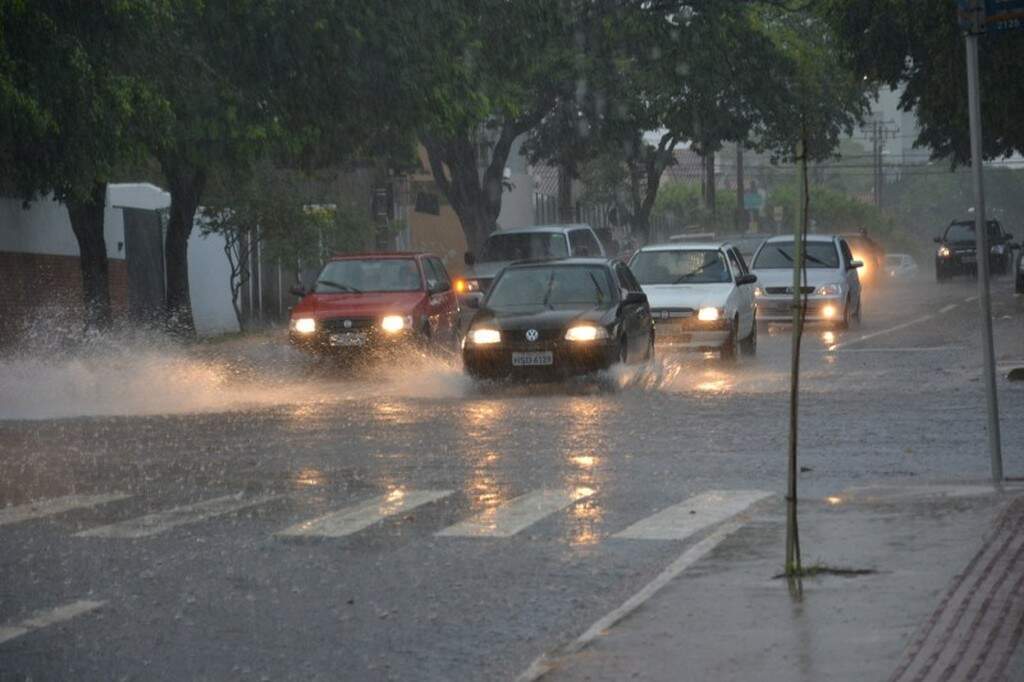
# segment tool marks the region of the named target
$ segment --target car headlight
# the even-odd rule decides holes
[[[1005,249],[1004,245],[996,245],[991,248],[991,252],[997,255],[1001,255],[1004,253]]]
[[[583,342],[592,341],[599,339],[605,339],[609,336],[607,330],[603,327],[592,325],[579,325],[568,328],[564,338],[569,341]]]
[[[720,308],[714,307],[701,307],[698,311],[698,319],[701,321],[715,321],[722,317],[722,312]]]
[[[412,316],[390,315],[381,318],[381,329],[387,333],[393,334],[408,329],[412,328]]]
[[[951,253],[950,249],[946,246],[940,246],[937,253],[939,257],[949,257]]]
[[[814,294],[818,296],[838,296],[840,293],[840,287],[836,284],[827,284],[819,287],[815,290]]]
[[[464,279],[460,278],[455,280],[454,286],[455,292],[460,294],[467,293],[474,293],[480,291],[479,281],[476,279]]]
[[[316,322],[314,318],[292,318],[289,323],[290,330],[301,334],[310,334],[316,331]]]
[[[754,288],[753,293],[755,297],[763,297],[765,294],[765,290],[761,287],[759,286]]]
[[[473,344],[479,345],[483,345],[499,343],[501,340],[501,332],[495,329],[481,328],[470,331],[469,337]]]
[[[835,306],[831,305],[825,305],[821,310],[822,316],[830,319],[835,317],[837,313]]]

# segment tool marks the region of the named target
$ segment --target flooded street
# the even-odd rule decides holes
[[[570,640],[664,569],[686,541],[650,530],[654,514],[694,514],[673,506],[710,493],[710,517],[784,490],[788,394],[789,328],[762,329],[757,356],[731,365],[701,356],[660,355],[652,365],[566,385],[478,385],[463,376],[457,361],[426,355],[351,369],[310,362],[278,335],[128,352],[110,348],[16,357],[0,362],[0,527],[4,622],[16,622],[67,604],[84,613],[60,627],[40,627],[27,646],[8,645],[0,669],[24,671],[39,679],[337,679],[414,679],[511,680],[543,652]],[[819,500],[854,487],[879,484],[985,480],[984,422],[972,281],[937,286],[923,282],[872,291],[864,302],[864,322],[846,332],[808,328],[804,341],[800,446],[801,496]],[[994,283],[994,322],[1000,362],[1021,359],[1022,303],[1004,279]],[[1024,387],[999,379],[1007,476],[1021,475]]]

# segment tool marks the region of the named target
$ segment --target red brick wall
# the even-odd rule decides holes
[[[83,321],[82,279],[78,256],[0,252],[0,343],[8,343],[14,340],[21,330],[45,309],[49,315],[59,312],[65,323],[77,325]],[[124,316],[127,310],[127,270],[125,261],[110,259],[109,266],[111,303],[115,317]]]

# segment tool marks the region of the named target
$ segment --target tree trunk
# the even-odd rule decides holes
[[[188,268],[188,240],[192,230],[195,216],[205,184],[205,172],[195,169],[176,169],[170,170],[165,167],[165,174],[168,178],[171,196],[170,216],[165,241],[166,274],[167,280],[166,307],[166,323],[169,331],[183,337],[192,337],[196,334],[191,305]]]
[[[558,168],[558,185],[557,189],[558,195],[558,219],[561,224],[570,224],[575,222],[575,210],[573,198],[572,173],[569,167],[561,164]]]
[[[707,152],[704,158],[705,168],[705,179],[704,183],[705,189],[704,195],[705,203],[705,207],[713,220],[716,215],[715,156],[714,152]]]
[[[83,307],[85,327],[90,330],[104,330],[110,327],[112,320],[112,314],[109,287],[108,260],[104,234],[104,218],[107,184],[103,182],[96,182],[89,198],[85,200],[72,199],[67,201],[70,222],[79,247],[83,289]]]
[[[743,160],[743,145],[737,142],[736,153],[736,183],[737,195],[736,218],[736,228],[737,232],[742,233],[747,231],[748,215],[744,205],[745,193],[745,186]]]

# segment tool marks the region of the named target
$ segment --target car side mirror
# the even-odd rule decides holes
[[[852,269],[860,268],[864,266],[864,265],[863,261],[859,260],[852,260],[848,266]]]
[[[464,257],[464,261],[465,265],[470,266],[474,266],[476,261],[475,256],[472,252],[465,252]]]
[[[290,293],[301,298],[305,296],[307,293],[306,289],[301,285],[295,285],[290,288]]]
[[[480,307],[481,299],[477,297],[468,297],[464,302],[467,308],[474,309],[479,309]]]
[[[626,305],[646,304],[649,302],[646,294],[642,292],[628,292],[622,301]]]
[[[940,237],[934,237],[933,240],[936,243],[942,243],[942,238]]]
[[[736,285],[746,285],[753,284],[757,282],[757,275],[750,273],[746,273],[748,274],[743,274],[736,278]]]

